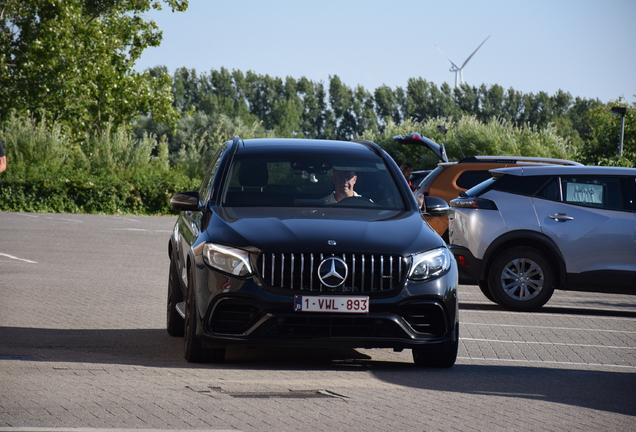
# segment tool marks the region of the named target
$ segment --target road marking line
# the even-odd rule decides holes
[[[74,222],[83,223],[84,221],[82,220],[72,219],[56,217],[44,217],[47,219],[54,220],[58,220]]]
[[[596,363],[574,362],[553,361],[533,360],[504,359],[498,358],[471,357],[470,357],[458,357],[458,359],[467,360],[492,361],[496,361],[520,363],[542,363],[559,364],[581,366],[603,366],[608,367],[629,368],[636,369],[636,366],[624,365],[608,364]]]
[[[500,310],[472,310],[461,312],[465,314],[487,314],[491,315],[495,312],[502,315],[529,316],[535,317],[544,316],[550,316],[559,315],[560,312],[524,312]],[[634,313],[632,309],[627,309],[628,305],[624,308],[593,308],[585,307],[585,310],[606,312],[611,313],[611,312],[626,313]],[[597,319],[626,320],[633,322],[633,318],[628,317],[606,316],[596,315],[578,314],[581,316],[591,317]],[[577,307],[567,308],[570,309],[581,309]]]
[[[583,331],[590,332],[588,331],[617,333],[636,334],[636,331],[615,330],[607,329],[600,329],[578,328],[563,327],[541,326],[516,325],[506,324],[483,323],[461,322],[462,325],[491,326],[503,327],[524,328],[548,329],[561,330],[570,330]]]
[[[19,258],[8,254],[0,253],[0,256],[4,256],[9,258],[12,259],[26,262],[31,263],[36,263],[38,262],[26,259]]]
[[[623,349],[632,350],[636,350],[636,347],[629,347],[597,345],[589,344],[578,344],[572,343],[552,342],[528,341],[512,341],[506,340],[488,339],[476,338],[460,337],[460,340],[468,341],[487,342],[511,343],[516,344],[531,344],[544,345],[565,346],[588,347],[601,348]]]
[[[27,217],[35,218],[39,218],[41,217],[46,219],[57,220],[69,221],[74,222],[83,223],[84,221],[82,220],[65,218],[53,216],[47,216],[36,214],[26,214],[18,213],[19,215]]]

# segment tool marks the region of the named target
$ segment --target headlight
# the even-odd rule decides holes
[[[206,243],[203,248],[203,256],[206,263],[210,266],[221,271],[237,276],[250,276],[253,272],[249,260],[249,252],[239,249],[210,243]]]
[[[447,248],[439,248],[437,249],[413,255],[412,260],[413,264],[408,276],[411,280],[422,281],[438,276],[449,270],[452,262],[452,256]]]

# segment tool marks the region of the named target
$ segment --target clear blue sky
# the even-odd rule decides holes
[[[464,68],[464,79],[468,85],[496,84],[525,93],[546,92],[551,95],[560,89],[575,97],[598,98],[604,103],[622,96],[629,102],[636,101],[636,0],[378,0],[222,0],[192,0],[186,13],[172,13],[169,8],[147,14],[146,18],[155,20],[164,33],[161,47],[147,49],[137,64],[138,71],[158,65],[166,65],[172,74],[176,68],[185,67],[203,73],[222,68],[280,77],[306,78],[327,84],[330,76],[336,75],[351,88],[361,85],[370,91],[384,84],[392,88],[405,87],[409,78],[420,77],[439,86],[444,82],[454,85],[454,73],[449,71],[450,62],[435,48],[436,44],[459,66],[487,36],[491,36]]]

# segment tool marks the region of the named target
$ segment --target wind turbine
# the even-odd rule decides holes
[[[471,58],[477,51],[486,41],[490,36],[488,36],[473,52],[464,62],[459,68],[436,44],[435,47],[450,61],[451,65],[450,71],[455,73],[455,88],[457,88],[464,83],[463,73],[463,69]]]

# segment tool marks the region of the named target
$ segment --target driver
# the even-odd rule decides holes
[[[322,199],[324,204],[334,204],[346,198],[353,197],[359,197],[360,195],[356,193],[353,189],[357,179],[356,171],[333,170],[332,181],[334,185],[334,192]]]

